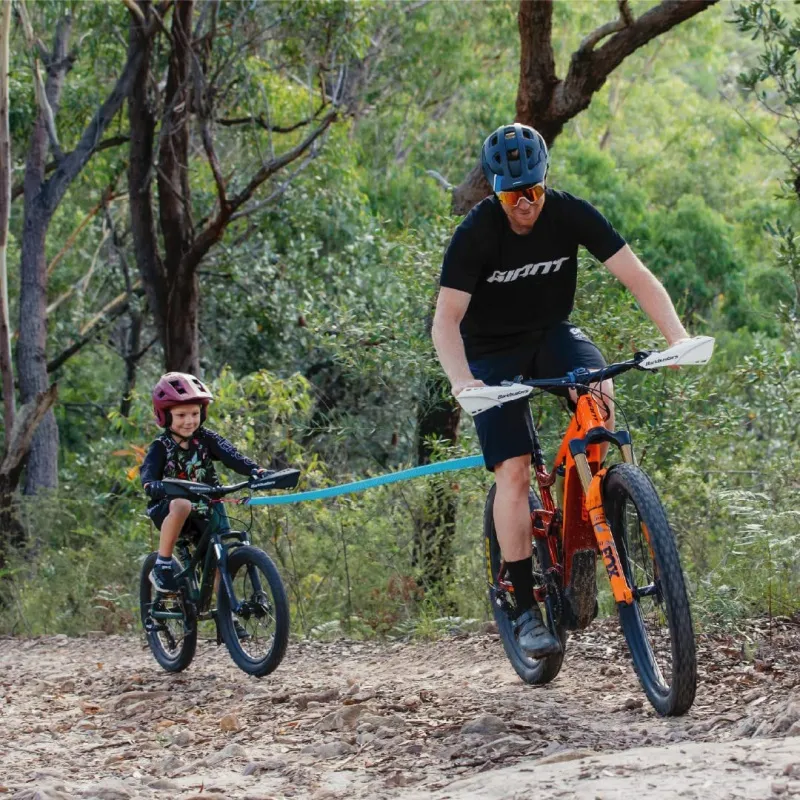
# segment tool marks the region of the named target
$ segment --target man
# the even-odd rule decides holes
[[[526,378],[557,378],[578,367],[596,369],[607,365],[595,344],[567,319],[573,307],[577,275],[577,248],[582,245],[628,288],[670,345],[689,338],[664,287],[637,257],[609,222],[590,203],[544,185],[549,163],[545,140],[531,127],[515,124],[499,127],[482,145],[482,167],[494,194],[480,202],[458,226],[445,254],[432,333],[434,345],[455,397],[469,386],[495,385],[520,375]],[[515,402],[488,411],[474,418],[487,469],[494,470],[497,489],[493,508],[498,541],[512,582],[517,609],[514,624],[520,646],[535,659],[561,651],[559,641],[547,629],[533,595],[531,524],[528,502],[532,445],[532,422],[527,402]],[[607,380],[600,385],[600,399],[613,397],[613,383]],[[604,402],[608,416],[605,424],[613,430],[613,403]]]

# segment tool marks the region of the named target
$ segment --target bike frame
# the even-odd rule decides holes
[[[541,552],[540,547],[546,550],[549,567],[541,566],[552,573],[545,578],[556,577],[560,590],[570,585],[573,556],[580,550],[599,551],[604,561],[616,603],[633,603],[633,594],[620,565],[619,555],[604,513],[602,497],[602,481],[607,469],[600,469],[600,443],[608,442],[618,447],[625,462],[635,464],[630,435],[627,431],[609,431],[605,426],[597,399],[587,386],[577,386],[578,397],[576,408],[555,458],[552,470],[548,473],[537,431],[533,428],[532,465],[544,508],[531,510],[532,534],[537,552]],[[551,491],[557,470],[562,465],[565,471],[564,479],[563,510],[556,507]],[[548,602],[548,611],[552,612],[546,585],[536,589],[536,600]],[[502,562],[497,582],[507,590],[513,590],[509,582],[502,579],[506,566]]]
[[[188,565],[175,576],[177,581],[182,582],[189,588],[185,600],[190,602],[201,612],[198,616],[203,619],[208,617],[202,611],[209,608],[213,591],[215,570],[219,569],[223,587],[231,601],[231,607],[235,614],[241,610],[241,604],[236,598],[233,586],[227,566],[228,553],[230,549],[251,544],[246,531],[232,531],[221,499],[209,498],[211,513],[200,539],[192,551],[189,542],[181,537],[178,541],[177,546],[184,562]],[[179,619],[184,617],[181,612],[151,610],[152,619]],[[202,559],[203,565],[200,584],[196,582],[196,569]],[[256,574],[254,581],[257,590],[261,592],[260,579]]]

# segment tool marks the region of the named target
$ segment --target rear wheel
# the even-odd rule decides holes
[[[620,604],[618,608],[621,625],[641,684],[655,710],[663,716],[681,715],[691,707],[695,696],[697,677],[695,641],[689,602],[675,540],[659,497],[646,474],[638,467],[628,464],[619,464],[610,469],[604,480],[603,493],[605,513],[618,550],[622,568],[634,595],[634,602],[630,605]]]
[[[286,595],[277,567],[265,552],[251,545],[234,548],[228,555],[227,564],[237,601],[242,604],[237,614],[233,613],[230,600],[221,584],[218,599],[218,622],[222,637],[234,662],[248,674],[261,677],[275,670],[285,655],[289,632],[289,613]],[[239,632],[234,622],[239,622]]]
[[[155,658],[164,669],[171,672],[179,672],[189,666],[196,652],[197,640],[197,625],[192,605],[185,603],[180,595],[165,595],[156,591],[149,578],[158,554],[153,552],[144,561],[140,577],[140,615],[149,646]],[[179,562],[173,557],[173,569],[176,574],[182,570]]]
[[[562,648],[561,653],[538,659],[533,658],[520,648],[514,631],[512,618],[515,610],[514,596],[497,583],[502,558],[494,524],[493,509],[497,485],[493,485],[488,494],[484,511],[484,538],[486,567],[489,585],[489,599],[502,643],[507,656],[518,675],[527,683],[534,685],[540,685],[548,683],[556,677],[562,666],[567,637],[566,627],[559,625],[555,625],[555,631],[561,642]],[[533,558],[534,586],[543,586],[545,581],[540,561],[534,548]],[[529,496],[529,506],[532,511],[541,507],[541,502],[531,489]],[[547,608],[542,608],[544,620],[548,623]],[[548,625],[552,631],[553,626]]]

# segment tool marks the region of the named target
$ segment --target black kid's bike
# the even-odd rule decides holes
[[[149,645],[156,660],[166,671],[179,672],[189,666],[196,653],[199,620],[217,619],[218,643],[224,641],[232,659],[243,671],[255,676],[265,676],[276,669],[285,654],[289,631],[289,608],[284,588],[276,565],[264,551],[251,545],[248,530],[231,530],[222,497],[247,488],[251,491],[294,488],[299,480],[299,470],[287,469],[229,486],[217,486],[176,479],[164,479],[163,484],[169,498],[187,498],[194,503],[208,503],[209,511],[205,524],[198,527],[197,515],[192,515],[176,544],[177,560],[173,555],[173,566],[180,588],[176,594],[158,593],[148,579],[158,554],[153,551],[143,562],[140,579],[140,614]],[[220,575],[216,610],[212,606],[216,570]],[[231,501],[247,505],[249,497]]]

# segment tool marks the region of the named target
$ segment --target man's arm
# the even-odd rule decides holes
[[[629,247],[626,245],[603,263],[607,268],[634,296],[646,314],[658,328],[670,346],[689,337],[677,314],[671,299],[661,283],[642,263]]]
[[[475,379],[472,375],[466,358],[464,346],[459,327],[469,305],[471,295],[467,292],[447,287],[440,287],[432,328],[432,337],[439,360],[451,384],[452,395],[457,396],[466,386],[482,386],[483,382]]]

